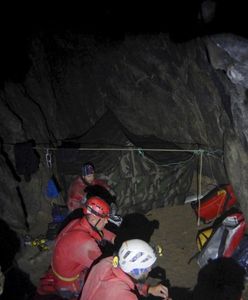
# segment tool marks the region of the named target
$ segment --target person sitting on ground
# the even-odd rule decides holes
[[[59,234],[56,239],[51,261],[51,267],[46,274],[41,280],[40,285],[37,291],[39,295],[51,294],[53,293],[67,299],[76,299],[79,295],[83,286],[86,274],[94,261],[101,256],[100,244],[103,240],[107,240],[113,243],[116,235],[104,228],[108,221],[110,210],[110,206],[104,201],[97,197],[90,197],[87,201],[83,209],[85,214],[82,218],[71,221]]]
[[[114,193],[107,183],[101,179],[95,178],[95,168],[93,164],[89,162],[82,165],[82,175],[76,177],[72,182],[68,190],[67,205],[69,212],[75,211],[77,208],[81,208],[89,197],[94,196],[98,196],[103,199],[111,206],[111,210],[110,217],[109,221],[119,227],[122,221],[122,217],[117,214],[117,206],[116,206]],[[75,217],[79,214],[76,212]]]
[[[82,174],[74,179],[70,185],[68,190],[67,203],[68,210],[71,212],[72,211],[83,206],[86,200],[86,196],[87,192],[86,193],[85,188],[89,186],[98,185],[103,187],[108,190],[110,190],[110,188],[105,181],[95,178],[95,168],[93,164],[93,163],[88,162],[90,163],[84,163],[82,166]]]
[[[98,299],[105,300],[114,300],[118,299],[133,300],[137,300],[140,294],[145,296],[149,294],[169,300],[168,290],[163,284],[158,284],[155,286],[150,286],[145,283],[146,279],[154,264],[157,258],[153,249],[149,244],[142,240],[138,239],[124,241],[118,252],[118,256],[113,256],[102,259],[98,264],[94,265],[90,271],[82,292],[80,300],[94,300]]]
[[[197,283],[193,290],[191,299],[194,300],[234,300],[242,300],[242,294],[244,287],[245,271],[233,258],[229,257],[221,257],[210,261],[200,270],[198,274]]]

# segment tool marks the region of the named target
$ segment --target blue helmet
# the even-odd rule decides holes
[[[90,175],[95,173],[95,169],[93,164],[91,163],[85,163],[84,165],[83,163],[82,170],[82,176],[85,176]]]

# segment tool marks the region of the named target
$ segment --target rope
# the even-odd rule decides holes
[[[114,148],[87,148],[89,147],[83,148],[54,148],[44,147],[46,148],[38,147],[33,147],[33,149],[42,150],[46,149],[49,150],[55,151],[65,149],[63,150],[70,149],[68,150],[74,149],[72,150],[87,151],[138,151],[141,155],[143,151],[158,152],[189,152],[197,154],[201,154],[203,152],[210,154],[214,153],[222,150],[218,150],[212,151],[214,150],[193,149],[174,149],[154,148],[136,148],[132,147]]]
[[[197,225],[200,226],[200,216],[201,200],[201,187],[202,173],[202,169],[203,155],[203,151],[199,150],[200,152],[200,159],[199,172],[198,189],[198,197],[197,195],[198,201],[198,216]],[[200,199],[199,197],[200,195]]]
[[[224,151],[218,149],[216,150],[191,149],[174,149],[152,148],[142,148],[128,147],[106,148],[95,148],[87,147],[83,148],[73,148],[74,150],[83,151],[132,151],[132,161],[134,165],[133,159],[134,161],[133,152],[137,150],[139,154],[143,157],[144,157],[144,151],[157,152],[188,152],[193,153],[191,157],[182,162],[180,162],[168,164],[168,166],[173,164],[177,164],[189,162],[191,160],[192,160],[195,155],[199,155],[200,156],[199,161],[199,175],[197,184],[198,188],[198,193],[197,197],[198,203],[198,216],[197,225],[200,226],[200,222],[201,194],[201,188],[202,174],[203,154],[206,154],[208,156],[217,156],[216,153],[222,154],[223,152]],[[33,147],[33,149],[46,149],[47,154],[49,150],[54,151],[65,149],[67,149],[71,150],[71,148],[56,148],[50,147],[52,148],[46,147],[47,148],[37,147]],[[49,164],[48,160],[47,163]]]
[[[169,167],[175,165],[185,164],[189,162],[194,158],[196,154],[194,152],[189,159],[184,160],[177,162],[165,164],[159,164],[160,167]]]

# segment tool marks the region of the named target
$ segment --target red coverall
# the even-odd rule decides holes
[[[97,242],[102,240],[102,237],[91,226],[85,218],[72,220],[61,232],[58,236],[56,240],[51,263],[51,268],[43,279],[46,278],[53,279],[53,292],[57,292],[61,295],[68,292],[77,295],[81,292],[82,287],[84,283],[85,276],[92,263],[102,254]],[[112,242],[115,235],[111,232],[103,228],[103,238]],[[41,285],[38,289],[38,294],[46,294],[51,293],[51,290],[46,292],[46,286],[42,286],[42,278],[41,281]]]
[[[84,181],[83,181],[81,176],[79,176],[75,178],[75,179],[71,184],[68,190],[67,206],[70,212],[80,207],[82,207],[82,200],[85,196],[84,188],[85,189],[87,185]],[[91,185],[99,185],[107,189],[109,189],[109,187],[103,180],[99,179],[94,179]]]
[[[89,274],[86,282],[84,286],[80,300],[125,300],[137,300],[138,298],[135,293],[135,289],[139,289],[138,290],[140,294],[146,296],[148,289],[148,285],[144,284],[140,285],[135,285],[131,278],[118,267],[114,268],[112,264],[113,257],[107,257],[101,261],[93,267]]]

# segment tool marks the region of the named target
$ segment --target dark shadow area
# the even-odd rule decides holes
[[[4,89],[4,83],[7,81],[11,81],[15,83],[24,82],[27,74],[31,66],[31,61],[29,57],[30,47],[30,43],[27,38],[26,32],[22,32],[16,28],[5,32],[2,38],[3,43],[1,43],[0,58],[1,69],[0,74],[0,89]]]
[[[126,240],[133,239],[141,239],[149,243],[154,230],[159,228],[159,223],[156,219],[151,221],[146,218],[146,216],[140,213],[132,213],[123,217],[123,221],[118,231],[117,236],[115,240],[115,248],[116,252],[120,248],[122,243]]]
[[[8,270],[5,274],[5,278],[4,291],[2,295],[0,297],[1,300],[32,300],[36,290],[36,288],[32,283],[30,280],[29,275],[23,271],[17,266],[13,265],[10,270]]]
[[[156,267],[154,267],[149,274],[149,277],[159,279],[162,284],[167,286],[168,287],[170,286],[170,282],[169,281],[166,277],[166,271],[162,268],[158,266]]]
[[[176,287],[172,287],[169,280],[166,276],[166,271],[162,268],[158,266],[154,268],[153,268],[151,272],[149,273],[149,277],[156,279],[158,279],[158,281],[157,282],[162,284],[166,286],[168,288],[169,292],[169,296],[174,300],[189,300],[190,294],[189,290],[188,288]],[[157,297],[152,295],[148,295],[147,297],[141,296],[139,296],[139,300],[150,300],[161,299],[161,297]]]
[[[31,299],[34,300],[65,300],[65,299],[60,297],[56,295],[41,295],[37,294]]]
[[[39,167],[40,160],[40,156],[39,153],[33,148],[37,145],[36,144],[34,140],[29,140],[29,141],[21,143],[16,143],[14,146],[15,163],[16,171],[18,175],[23,175],[26,182],[30,182],[31,180],[31,175],[37,171]]]
[[[9,226],[4,220],[0,219],[0,250],[1,254],[0,259],[0,264],[3,272],[7,271],[12,265],[13,262],[15,257],[16,253],[20,251],[20,247],[21,247],[20,241],[17,235]]]
[[[156,219],[151,221],[146,218],[146,216],[140,213],[133,213],[124,216],[120,227],[118,227],[113,224],[109,222],[105,228],[115,233],[116,235],[115,241],[114,245],[106,241],[100,246],[102,251],[102,255],[94,264],[98,262],[105,257],[111,256],[115,253],[117,253],[123,242],[127,240],[134,239],[140,239],[145,241],[149,243],[154,230],[159,228],[159,223]]]
[[[31,300],[35,292],[35,286],[31,282],[28,274],[20,269],[15,261],[15,256],[20,250],[20,241],[17,235],[8,225],[4,220],[0,219],[0,253],[1,251],[0,259],[0,263],[2,271],[5,277],[5,281],[3,294],[0,297],[1,300]]]
[[[57,233],[58,234],[72,221],[76,219],[82,218],[84,214],[83,215],[83,210],[82,208],[78,208],[68,214],[66,218],[59,224],[58,223],[58,227],[59,225]]]
[[[103,187],[99,185],[88,185],[84,190],[87,194],[87,199],[91,198],[89,197],[97,196],[104,200],[105,201],[110,205],[113,203],[116,203],[116,197],[112,195],[111,195],[109,191]]]
[[[21,181],[20,175],[19,177],[14,166],[9,157],[7,153],[4,149],[4,142],[1,136],[0,138],[0,152],[3,157],[4,157],[6,164],[9,168],[9,170],[10,170],[12,174],[14,179],[18,182],[22,182]]]
[[[2,45],[0,52],[0,60],[1,64],[0,77],[0,88],[3,88],[6,81],[23,82],[31,66],[31,62],[29,54],[33,39],[39,37],[46,37],[56,35],[64,36],[69,32],[74,34],[93,35],[98,42],[105,43],[114,43],[123,41],[127,35],[152,34],[168,33],[173,41],[178,42],[184,42],[202,36],[227,32],[247,37],[246,10],[246,2],[239,0],[234,2],[221,0],[201,0],[197,1],[174,1],[148,4],[122,3],[88,2],[79,7],[76,3],[63,5],[53,5],[49,2],[49,8],[45,5],[39,6],[39,10],[29,5],[27,8],[23,3],[20,7],[2,7],[3,17],[0,24],[1,29]],[[214,8],[210,20],[204,19],[203,15],[210,13],[207,8],[203,11],[204,3],[213,4]]]
[[[169,293],[170,297],[174,300],[190,300],[191,298],[191,293],[189,288],[179,287],[173,287],[169,288]]]
[[[192,300],[191,295],[190,289],[189,288],[177,287],[170,287],[169,290],[169,295],[172,300]],[[141,300],[157,300],[162,299],[161,297],[157,297],[152,295],[148,295],[147,297],[143,296],[139,296],[138,299]],[[199,298],[198,300],[200,300]],[[168,288],[168,285],[167,286]]]

